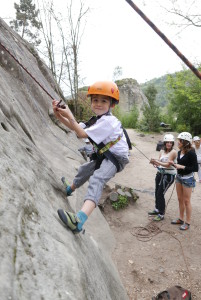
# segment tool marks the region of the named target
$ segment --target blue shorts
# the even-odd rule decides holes
[[[176,178],[175,182],[178,183],[179,183],[185,187],[194,188],[195,186],[195,182],[196,182],[194,178],[195,177],[192,177],[185,179],[180,176],[177,175]]]

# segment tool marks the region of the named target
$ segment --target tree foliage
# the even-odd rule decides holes
[[[146,97],[147,97],[149,104],[146,104],[143,109],[143,118],[140,122],[139,124],[139,128],[144,131],[155,131],[155,132],[159,131],[160,117],[160,110],[158,106],[156,104],[156,99],[157,91],[154,85],[151,84],[146,88],[144,92]]]
[[[57,14],[52,1],[46,9],[43,9],[44,13],[43,18],[40,19],[47,20],[42,22],[42,30],[46,47],[50,65],[50,67],[55,78],[59,85],[63,86],[71,96],[71,99],[74,104],[74,111],[76,116],[79,115],[78,101],[79,99],[79,87],[82,82],[80,75],[80,46],[86,22],[86,16],[89,10],[85,5],[83,0],[78,3],[72,0],[66,2],[66,18],[62,17],[65,12],[61,14]],[[57,51],[59,42],[60,47],[58,53]],[[57,35],[55,37],[55,31],[57,31]],[[63,83],[65,83],[65,88],[63,84]]]
[[[114,69],[113,74],[113,80],[114,82],[120,78],[122,76],[123,72],[122,67],[118,66],[117,65]]]
[[[181,27],[185,28],[189,26],[199,27],[200,29],[201,25],[201,17],[200,4],[200,0],[170,0],[170,1],[172,5],[171,9],[168,10],[170,14],[176,15],[178,19],[177,24],[175,21],[174,23],[177,27]]]
[[[12,28],[21,35],[21,37],[26,39],[33,44],[37,46],[42,42],[39,38],[39,30],[41,26],[41,22],[38,19],[38,15],[39,11],[36,8],[35,4],[32,3],[32,0],[20,0],[20,4],[14,3],[14,7],[16,10],[16,19],[15,19],[10,22],[11,28]]]
[[[144,93],[146,89],[150,84],[154,85],[157,91],[156,98],[156,103],[159,107],[163,107],[167,106],[168,102],[167,95],[168,92],[166,87],[167,75],[165,75],[158,78],[154,78],[150,80],[145,82],[145,83],[140,84],[140,86],[143,92]]]
[[[126,113],[122,111],[118,105],[116,105],[112,112],[121,122],[123,126],[123,127],[127,128],[131,128],[135,129],[137,126],[137,125],[139,114],[138,108],[134,105],[130,111]]]
[[[177,131],[189,131],[193,134],[197,134],[201,133],[201,81],[189,70],[184,70],[173,75],[175,76],[169,75],[168,80],[169,95],[168,97],[170,102],[169,109],[169,113],[175,115],[177,122]],[[198,67],[199,71],[201,68]]]
[[[37,2],[38,8],[37,10],[34,3],[33,5],[31,0],[20,0],[20,5],[15,3],[14,6],[16,10],[16,19],[11,22],[12,27],[25,39],[32,42],[38,46],[40,42],[37,35],[33,33],[33,28],[39,30],[40,28],[41,44],[37,49],[40,53],[50,69],[56,81],[63,91],[65,93],[70,96],[74,104],[75,114],[79,113],[78,110],[79,87],[83,82],[80,73],[80,46],[86,23],[86,18],[89,8],[85,6],[84,0],[75,1],[71,0],[66,1],[66,9],[59,14],[54,6],[53,0],[46,2],[43,0]]]

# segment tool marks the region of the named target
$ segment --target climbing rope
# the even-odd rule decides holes
[[[25,68],[13,54],[3,45],[1,41],[0,40],[0,44],[3,49],[18,63],[16,64],[19,64],[24,71],[38,84],[49,97],[53,100],[54,100],[54,98],[40,83],[29,71]]]
[[[3,45],[1,41],[0,40],[0,45],[15,61],[21,66],[20,71],[23,77],[25,82],[26,82],[26,79],[22,71],[22,69],[39,85],[42,89],[52,100],[55,99],[42,85],[24,66],[19,60],[16,55],[16,54],[12,46],[12,50],[15,54],[14,56],[10,51],[9,51],[7,47]],[[79,153],[77,152],[68,145],[61,140],[52,130],[50,126],[43,115],[38,104],[33,97],[31,100],[36,108],[38,112],[41,116],[42,120],[45,125],[56,139],[64,146],[73,152],[78,156],[80,157],[81,155],[79,151]],[[7,30],[7,28],[2,24],[0,24],[5,29]],[[26,84],[24,88],[28,89]],[[14,35],[11,32],[12,36]],[[29,93],[26,94],[29,95]]]
[[[131,234],[136,237],[139,241],[146,242],[150,241],[152,238],[160,233],[164,232],[168,234],[178,242],[181,249],[181,251],[185,265],[187,272],[189,276],[190,288],[191,292],[193,290],[192,285],[192,280],[190,271],[188,265],[186,257],[184,251],[182,243],[179,239],[175,234],[175,232],[168,231],[163,229],[162,228],[163,225],[160,227],[153,223],[155,221],[152,221],[149,223],[144,227],[143,226],[135,227],[130,231]]]
[[[150,159],[138,148],[137,147],[133,142],[132,145],[132,146],[136,148],[146,159],[150,161]]]
[[[201,81],[201,74],[189,60],[177,49],[175,45],[171,43],[171,42],[156,26],[133,2],[134,1],[129,0],[125,0],[142,18],[162,39],[181,59],[192,71]]]
[[[6,46],[3,45],[1,41],[0,40],[0,44],[3,49],[12,57],[31,78],[36,82],[49,97],[53,100],[54,100],[54,98],[42,85],[23,65],[18,59],[18,58],[9,51]],[[75,153],[80,157],[80,154],[79,154],[72,149],[68,146],[53,133],[50,127],[46,121],[39,108],[38,105],[34,99],[33,99],[35,106],[41,115],[44,122],[51,132],[60,142],[61,143],[69,149]],[[136,145],[132,144],[146,159],[150,161],[150,160]],[[1,24],[1,26],[5,28],[7,31],[7,28]],[[171,198],[170,196],[170,199],[168,200],[168,204]],[[80,96],[81,100],[84,100],[81,98]],[[173,191],[172,192],[173,194]]]
[[[145,226],[141,226],[133,227],[134,228],[130,231],[133,236],[134,236],[140,241],[146,242],[151,240],[153,237],[162,232],[160,228],[153,222],[155,221],[152,221]]]

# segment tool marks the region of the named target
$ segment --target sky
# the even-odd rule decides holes
[[[121,78],[133,78],[139,83],[143,83],[152,79],[171,73],[182,70],[184,64],[178,56],[173,51],[131,7],[125,0],[85,0],[86,5],[90,7],[90,11],[87,15],[87,21],[83,37],[81,41],[80,56],[80,69],[81,75],[84,79],[84,84],[89,85],[96,81],[103,80],[113,80],[113,74],[115,67],[119,66],[123,69]],[[132,0],[144,13],[167,37],[191,63],[201,62],[201,37],[201,29],[191,26],[183,29],[172,25],[173,22],[178,24],[179,20],[175,15],[168,13],[166,9],[170,9],[170,0],[163,1],[155,0]],[[14,2],[19,3],[19,1],[7,0],[1,10],[0,17],[9,22],[10,18],[15,18]],[[65,4],[66,0],[55,0],[55,5],[59,11],[65,12]],[[194,0],[195,5],[190,9],[201,15],[201,0]],[[182,10],[189,9],[189,5],[193,0],[176,0],[182,4]],[[161,7],[161,1],[165,7]],[[74,0],[75,3],[80,1]]]

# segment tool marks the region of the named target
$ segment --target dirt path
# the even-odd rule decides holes
[[[201,283],[200,279],[201,269],[200,261],[201,255],[201,220],[200,216],[201,210],[200,200],[201,184],[198,183],[192,195],[192,201],[193,211],[190,231],[182,232],[177,225],[171,225],[171,219],[178,217],[178,203],[176,194],[176,190],[172,184],[166,195],[166,202],[170,199],[167,209],[165,219],[159,223],[153,222],[146,213],[154,208],[154,183],[156,171],[146,158],[135,148],[132,149],[130,159],[130,163],[125,170],[116,176],[114,180],[109,183],[112,188],[117,183],[136,189],[139,196],[138,201],[122,211],[115,211],[111,206],[109,202],[106,202],[103,214],[107,220],[113,232],[116,239],[116,247],[113,253],[113,259],[119,271],[121,277],[130,299],[135,300],[140,300],[144,299],[149,300],[158,293],[174,285],[179,285],[193,291],[193,300],[201,300]],[[131,141],[135,143],[136,147],[144,153],[149,158],[153,157],[158,158],[159,152],[156,151],[156,145],[163,135],[147,135],[143,137],[138,133],[133,130],[129,130],[129,134]],[[140,226],[148,228],[143,233],[147,235],[147,239],[141,240],[138,228]],[[152,228],[153,225],[157,227]]]

